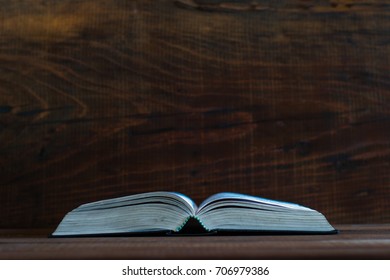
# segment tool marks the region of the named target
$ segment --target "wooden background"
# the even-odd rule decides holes
[[[386,0],[278,0],[237,1],[227,0],[79,0],[0,0],[0,228],[55,227],[65,213],[82,203],[107,198],[154,190],[169,190],[183,192],[200,202],[211,194],[222,191],[235,191],[300,203],[323,212],[332,223],[390,223],[390,173],[390,3]]]

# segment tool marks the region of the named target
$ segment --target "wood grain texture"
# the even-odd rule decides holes
[[[275,236],[215,236],[147,237],[73,238],[49,238],[36,231],[24,230],[4,232],[0,229],[0,259],[120,259],[267,259],[390,259],[390,224],[384,224],[380,225],[343,225],[337,226],[341,231],[338,235]]]
[[[154,190],[182,191],[200,202],[211,194],[222,191],[236,191],[304,204],[323,212],[332,223],[390,223],[389,203],[390,199],[390,4],[383,0],[332,1],[318,0],[243,1],[195,0],[84,0],[80,1],[0,0],[0,227],[52,227],[60,221],[64,214],[80,204],[100,199]]]

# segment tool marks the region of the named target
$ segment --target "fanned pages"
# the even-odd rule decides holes
[[[67,214],[52,235],[57,237],[62,236],[77,236],[164,233],[180,232],[190,218],[194,218],[203,226],[205,231],[212,232],[249,232],[254,233],[271,232],[280,233],[284,232],[299,233],[332,233],[337,232],[322,214],[317,211],[297,204],[273,200],[237,193],[219,193],[209,197],[197,207],[191,198],[176,192],[162,192],[152,192],[99,201],[82,205]]]

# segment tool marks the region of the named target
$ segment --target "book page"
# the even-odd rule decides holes
[[[197,205],[195,204],[193,200],[183,194],[177,192],[159,191],[154,192],[150,192],[137,194],[121,197],[109,199],[102,200],[94,202],[84,204],[73,210],[74,211],[87,211],[96,210],[108,208],[112,208],[128,206],[136,204],[140,204],[152,202],[160,202],[162,203],[171,201],[170,202],[178,206],[179,206],[179,202],[189,214],[194,215],[197,209]]]
[[[297,204],[292,203],[274,200],[258,197],[244,194],[228,192],[221,192],[223,193],[218,193],[211,196],[201,203],[197,210],[198,212],[207,205],[208,205],[219,200],[228,200],[243,201],[247,201],[257,203],[270,205],[280,207],[288,208],[293,209],[302,210],[315,211],[311,209]]]
[[[193,213],[191,214],[195,215],[196,211],[197,213],[198,207],[194,201],[189,197],[181,193],[175,192],[170,192],[173,194],[179,197],[185,202],[187,203],[185,204],[189,204],[188,205],[193,211]]]

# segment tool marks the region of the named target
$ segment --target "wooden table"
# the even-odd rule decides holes
[[[308,235],[294,236],[290,235],[268,236],[195,236],[149,237],[73,238],[47,238],[48,230],[0,230],[0,259],[325,259],[390,259],[390,224],[377,225],[338,225],[340,233],[335,235]]]

